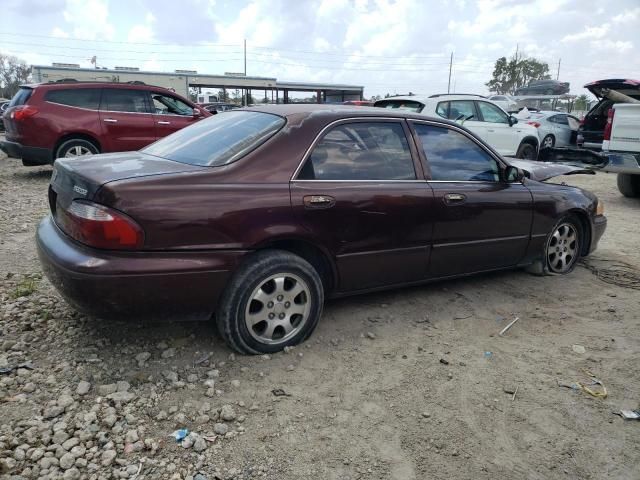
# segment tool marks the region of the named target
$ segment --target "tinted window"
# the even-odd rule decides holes
[[[449,102],[441,102],[437,104],[436,113],[440,116],[444,118],[448,118],[448,114]]]
[[[221,166],[232,162],[247,154],[274,135],[286,123],[283,118],[275,115],[258,112],[234,111],[211,117],[184,128],[158,141],[142,150],[145,153],[183,163],[206,166]]]
[[[153,101],[155,110],[153,111],[157,114],[168,114],[190,116],[193,114],[193,108],[184,102],[174,97],[160,94],[153,93],[151,94]]]
[[[554,123],[568,126],[569,124],[568,120],[566,115],[556,115],[548,119]]]
[[[424,106],[422,103],[416,101],[408,100],[382,100],[377,102],[376,102],[374,106],[383,108],[392,109],[397,109],[404,110],[412,112],[421,112]]]
[[[345,124],[335,127],[323,137],[313,150],[298,178],[303,179],[334,180],[407,180],[416,178],[413,162],[405,133],[401,123],[355,123]]]
[[[119,89],[104,89],[101,106],[101,110],[124,112],[145,113],[149,113],[146,100],[148,92],[139,90]]]
[[[508,123],[508,118],[504,112],[498,107],[490,103],[486,102],[477,102],[478,107],[483,119],[483,121],[491,123]]]
[[[416,124],[415,128],[423,147],[431,172],[432,180],[453,181],[489,181],[494,182],[499,180],[499,172],[498,163],[484,150],[474,142],[464,135],[448,128]]]
[[[69,106],[78,107],[95,110],[97,110],[100,102],[101,89],[77,89],[53,90],[46,93],[45,100],[51,102]]]
[[[475,111],[473,101],[451,101],[450,104],[448,114],[446,118],[453,120],[455,120],[462,116],[466,119],[470,117],[475,120]]]
[[[20,88],[18,92],[14,95],[9,104],[9,107],[24,105],[31,96],[33,90],[30,88]]]

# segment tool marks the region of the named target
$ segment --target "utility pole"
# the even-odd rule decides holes
[[[450,63],[449,69],[449,73],[448,86],[447,93],[450,93],[451,79],[452,68],[453,56],[453,52],[451,52]]]
[[[246,37],[244,40],[244,76],[246,77],[247,70],[246,65]],[[247,97],[247,90],[243,89],[243,100],[242,105],[245,106],[249,104]]]
[[[557,73],[556,80],[559,80],[559,75],[561,62],[561,58],[559,58],[557,69]]]

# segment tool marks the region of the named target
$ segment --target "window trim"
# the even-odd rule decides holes
[[[432,121],[412,118],[407,120],[415,137],[416,146],[422,146],[417,132],[413,126],[415,124],[423,124],[443,128],[447,128],[462,134],[468,138],[493,158],[498,163],[500,175],[500,179],[496,182],[491,182],[480,180],[433,180],[431,177],[431,171],[428,159],[423,148],[418,150],[425,163],[424,167],[426,182],[431,183],[462,183],[485,184],[489,183],[516,184],[524,185],[523,181],[517,182],[509,182],[504,179],[503,175],[505,170],[509,165],[497,154],[483,144],[468,132],[454,125]]]
[[[470,99],[457,99],[453,100],[445,100],[437,103],[435,112],[439,117],[443,118],[448,121],[454,122],[457,120],[449,118],[451,106],[451,102],[467,102],[471,103],[474,113],[474,118],[469,119],[464,121],[482,121],[480,114],[479,109],[476,103],[476,100]],[[446,117],[442,117],[442,115],[438,114],[437,109],[441,103],[447,103]]]
[[[302,158],[294,172],[290,178],[289,182],[308,182],[341,183],[347,182],[356,183],[426,183],[425,172],[419,157],[419,150],[412,132],[408,126],[405,118],[391,117],[351,117],[345,118],[337,119],[329,123],[319,132],[306,150]],[[415,179],[407,180],[373,180],[369,179],[363,180],[333,180],[311,179],[301,179],[297,178],[299,174],[312,152],[328,130],[336,126],[347,123],[399,123],[403,128],[407,141],[416,177]]]

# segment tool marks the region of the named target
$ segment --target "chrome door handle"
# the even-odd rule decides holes
[[[117,123],[118,121],[119,120],[109,118],[105,118],[103,121],[107,123]]]
[[[157,123],[161,125],[170,125],[171,122],[167,121],[158,121]]]
[[[462,194],[452,193],[444,195],[444,202],[447,204],[460,204],[465,202],[466,200],[466,196]]]
[[[305,208],[316,209],[321,209],[330,208],[335,205],[335,198],[327,195],[308,195],[303,197],[303,201]]]

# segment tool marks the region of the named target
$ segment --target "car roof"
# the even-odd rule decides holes
[[[437,94],[428,96],[426,95],[397,96],[380,99],[375,103],[386,101],[400,100],[401,101],[415,101],[425,103],[436,101],[466,100],[479,99],[487,100],[485,96],[473,94]]]
[[[19,87],[24,88],[41,88],[52,89],[85,88],[95,87],[102,88],[139,89],[155,90],[158,91],[167,92],[181,96],[175,92],[166,88],[158,86],[141,83],[106,82],[88,81],[70,81],[68,82],[48,82],[24,84]]]

